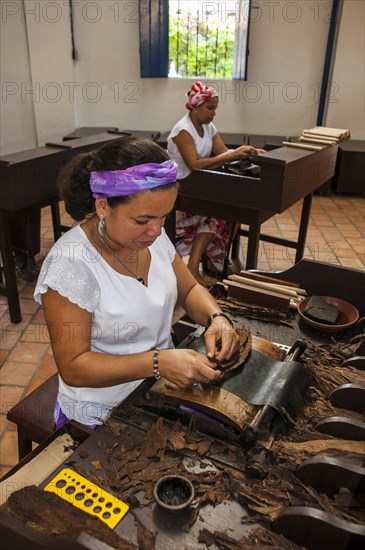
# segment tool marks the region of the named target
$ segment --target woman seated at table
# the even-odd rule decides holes
[[[112,408],[122,401],[146,378],[162,377],[181,388],[200,382],[211,382],[218,378],[217,362],[232,356],[238,344],[238,337],[228,317],[224,315],[209,292],[197,283],[175,250],[163,228],[166,217],[173,208],[177,196],[176,165],[156,143],[146,139],[128,137],[110,141],[95,152],[79,155],[62,171],[60,185],[67,212],[76,220],[82,222],[63,235],[52,248],[43,264],[35,291],[35,299],[42,304],[59,376],[59,391],[55,409],[55,419],[57,428],[70,419],[92,426],[102,423],[110,414]],[[209,327],[205,333],[207,356],[185,349],[172,349],[171,328],[175,305],[181,305],[195,322]]]
[[[218,96],[214,88],[196,81],[188,93],[188,101],[186,105],[188,113],[176,123],[169,135],[167,145],[169,155],[178,165],[177,179],[181,180],[187,177],[193,170],[202,169],[217,169],[230,162],[246,158],[251,154],[266,152],[261,149],[243,145],[234,150],[226,147],[213,122],[218,105]],[[177,211],[176,216],[176,249],[181,256],[190,255],[188,262],[188,268],[197,280],[204,285],[205,283],[199,272],[199,265],[205,253],[211,270],[221,274],[223,268],[229,234],[229,225],[225,221],[203,216]]]

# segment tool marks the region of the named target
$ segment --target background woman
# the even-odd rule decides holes
[[[261,149],[243,145],[234,150],[227,149],[213,122],[218,105],[218,97],[216,91],[211,87],[200,82],[196,82],[188,93],[188,101],[186,105],[188,112],[173,128],[169,135],[167,144],[169,155],[178,165],[178,180],[186,178],[193,170],[202,169],[214,169],[219,168],[228,162],[246,158],[251,154],[266,152]],[[200,283],[204,285],[204,280],[199,273],[199,266],[202,256],[206,252],[212,270],[218,273],[222,272],[228,239],[228,225],[225,221],[203,216],[177,211],[176,216],[176,249],[181,256],[189,255],[188,268],[194,276]]]
[[[78,156],[61,173],[61,188],[67,212],[76,220],[83,222],[65,233],[53,247],[44,262],[35,291],[35,300],[42,302],[59,376],[59,391],[55,411],[56,426],[71,418],[90,426],[101,423],[109,416],[111,409],[124,399],[147,377],[163,377],[180,387],[203,381],[214,381],[219,375],[215,363],[230,357],[236,349],[238,337],[229,321],[210,294],[196,282],[168,239],[163,228],[165,218],[173,208],[177,193],[176,166],[163,149],[150,140],[129,137],[110,141],[95,152]],[[205,334],[207,357],[190,350],[172,349],[171,329],[174,307],[180,304],[196,322],[209,327]],[[218,353],[217,344],[220,339],[223,346]]]

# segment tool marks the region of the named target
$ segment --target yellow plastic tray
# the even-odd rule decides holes
[[[56,493],[61,498],[78,508],[88,513],[97,517],[113,529],[128,511],[129,507],[128,505],[113,495],[109,493],[69,468],[65,468],[56,475],[48,484],[45,488],[45,491]]]

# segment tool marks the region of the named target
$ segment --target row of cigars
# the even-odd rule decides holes
[[[298,139],[298,141],[290,142],[284,140],[282,144],[286,146],[306,149],[310,150],[319,151],[324,147],[334,145],[351,137],[351,132],[347,129],[342,129],[318,126],[308,129],[304,129]]]
[[[241,270],[239,274],[233,274],[228,276],[223,282],[229,296],[245,302],[254,303],[266,307],[270,307],[285,311],[289,310],[289,308],[297,309],[299,304],[307,295],[306,291],[294,283],[291,282],[262,275],[252,272]]]

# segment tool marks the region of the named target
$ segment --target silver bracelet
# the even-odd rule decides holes
[[[154,376],[156,380],[160,380],[161,378],[161,376],[159,370],[159,365],[158,356],[160,349],[161,348],[155,348],[155,350],[153,354],[153,368]]]

